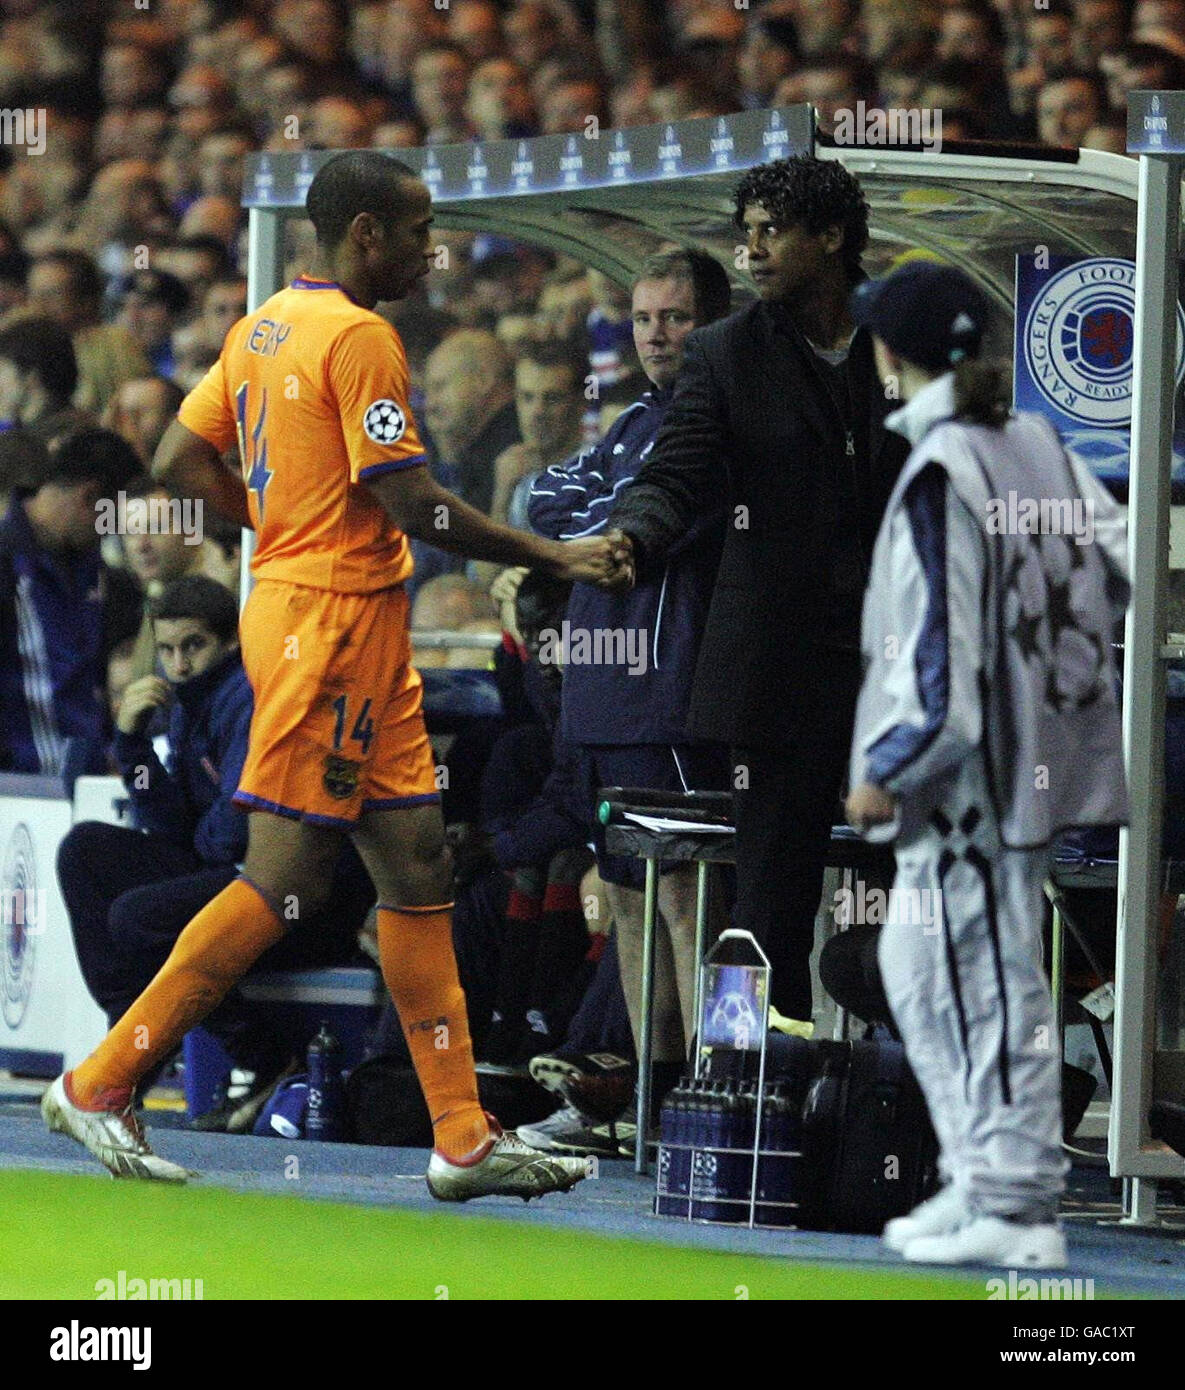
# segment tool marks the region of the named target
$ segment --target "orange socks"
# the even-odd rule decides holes
[[[451,933],[451,905],[399,908],[379,904],[377,915],[378,939],[383,977],[394,1001],[433,1123],[435,1148],[447,1158],[455,1160],[474,1154],[488,1139],[491,1131],[479,1101],[464,994],[459,981]]]
[[[104,1101],[121,1099],[155,1064],[172,1054],[185,1034],[204,1019],[265,950],[282,938],[286,929],[279,916],[251,883],[241,877],[227,886],[185,928],[158,974],[89,1058],[71,1071],[67,1084],[73,1102],[86,1109],[106,1108]]]

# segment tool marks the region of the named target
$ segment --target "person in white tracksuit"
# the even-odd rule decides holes
[[[1043,884],[1051,838],[1064,826],[1124,823],[1128,810],[1111,639],[1129,600],[1124,525],[1113,501],[1039,415],[1010,415],[995,369],[976,361],[991,307],[971,280],[951,267],[915,262],[883,280],[863,283],[853,294],[853,317],[872,329],[882,378],[896,381],[906,404],[885,421],[914,445],[887,507],[873,556],[861,630],[865,672],[854,732],[847,815],[869,839],[895,840],[897,872],[878,951],[886,994],[940,1140],[942,1188],[936,1196],[886,1227],[885,1240],[910,1261],[1059,1267],[1067,1258],[1056,1214],[1066,1167],[1061,1144],[1060,1068],[1049,986],[1042,965]]]

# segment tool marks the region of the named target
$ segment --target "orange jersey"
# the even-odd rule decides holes
[[[413,567],[408,540],[364,482],[393,470],[421,465],[427,461],[408,402],[409,374],[404,349],[394,329],[378,315],[357,305],[337,283],[300,277],[230,329],[218,361],[183,402],[178,417],[182,424],[223,452],[238,444],[256,542],[251,568],[255,576],[344,593],[364,593],[389,587],[408,579]]]

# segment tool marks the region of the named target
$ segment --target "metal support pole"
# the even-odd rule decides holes
[[[1137,1174],[1141,1148],[1147,1143],[1147,1118],[1152,1097],[1160,849],[1163,813],[1165,675],[1161,652],[1165,634],[1177,324],[1181,157],[1140,158],[1135,291],[1136,311],[1129,507],[1129,552],[1133,595],[1126,622],[1123,734],[1131,801],[1130,827],[1120,833],[1114,1079],[1108,1149],[1111,1172],[1122,1177]]]
[[[1055,1034],[1058,1044],[1058,1058],[1065,1059],[1065,1010],[1064,1005],[1065,983],[1065,942],[1064,923],[1058,903],[1054,900],[1052,914],[1050,964],[1050,980]]]
[[[697,863],[697,883],[695,937],[694,1016],[698,1028],[701,1015],[702,969],[706,946],[707,924],[710,888],[709,873],[709,863],[703,859]],[[687,1038],[687,1044],[690,1049],[692,1040]]]
[[[1158,1188],[1155,1180],[1136,1177],[1123,1179],[1123,1216],[1118,1224],[1145,1227],[1153,1227],[1160,1224],[1157,1211]]]
[[[637,1094],[637,1129],[635,1145],[635,1171],[643,1175],[647,1170],[647,1151],[646,1147],[651,1091],[651,1068],[653,1037],[653,1010],[657,905],[658,861],[653,858],[646,859],[643,930],[642,993],[640,1014],[639,1067]]]

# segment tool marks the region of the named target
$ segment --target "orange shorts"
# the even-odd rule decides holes
[[[351,826],[363,812],[439,802],[434,760],[422,713],[422,679],[409,662],[408,597],[401,586],[364,594],[343,594],[263,578],[255,584],[239,620],[244,666],[255,696],[248,751],[234,802],[246,809],[264,810],[318,824]]]

